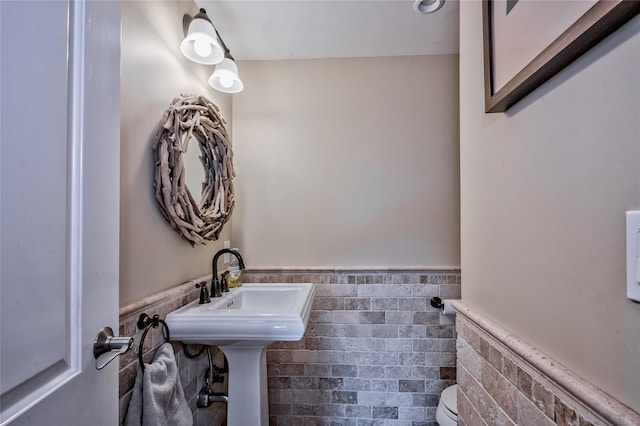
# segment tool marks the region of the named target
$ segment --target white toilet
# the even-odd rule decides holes
[[[437,407],[436,418],[437,423],[441,426],[453,426],[457,425],[457,416],[458,412],[457,407],[457,385],[452,385],[443,390]]]

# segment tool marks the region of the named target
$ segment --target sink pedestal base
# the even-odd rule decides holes
[[[266,366],[266,347],[273,342],[286,341],[298,341],[302,339],[311,314],[315,288],[312,283],[248,283],[239,288],[235,288],[208,304],[200,304],[194,301],[168,314],[165,319],[173,339],[181,342],[217,346],[226,355],[229,366],[227,420],[228,426],[268,426],[269,421]]]
[[[266,367],[266,346],[262,345],[254,346],[226,346],[222,345],[218,347],[225,354],[229,367],[229,373],[228,378],[229,382],[227,416],[227,426],[268,426],[268,393]]]

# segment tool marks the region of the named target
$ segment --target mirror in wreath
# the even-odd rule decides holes
[[[192,137],[188,144],[187,150],[183,153],[184,159],[184,167],[187,172],[185,178],[186,185],[190,190],[191,195],[198,206],[200,206],[202,199],[202,191],[204,188],[206,180],[206,174],[201,160],[202,156],[199,141]]]
[[[183,95],[174,100],[161,119],[155,133],[153,147],[153,158],[155,171],[154,182],[155,197],[162,213],[173,229],[193,245],[206,243],[217,239],[224,225],[228,220],[234,208],[234,195],[233,180],[235,176],[231,143],[225,126],[226,122],[221,115],[218,107],[203,96],[191,95]],[[199,149],[199,160],[202,165],[200,195],[194,196],[194,179],[187,180],[188,174],[198,175],[193,166],[186,168],[190,158],[197,156],[198,150],[192,145],[197,145]]]

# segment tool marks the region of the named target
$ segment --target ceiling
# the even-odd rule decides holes
[[[458,54],[459,0],[447,0],[441,9],[431,15],[419,14],[413,10],[414,0],[195,0],[197,5],[206,9],[209,16],[236,60],[271,60],[418,55]]]

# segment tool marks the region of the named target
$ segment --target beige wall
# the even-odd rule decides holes
[[[640,16],[586,54],[505,114],[484,114],[483,102],[481,2],[461,2],[460,71],[461,114],[461,244],[463,281],[462,292],[463,300],[632,408],[640,412],[640,305],[627,300],[625,292],[625,210],[640,209]]]
[[[234,96],[233,104],[237,203],[233,224],[233,245],[241,249],[249,266],[389,267],[418,266],[459,266],[458,71],[457,55],[444,56],[260,62],[241,62],[240,67],[246,91]]]
[[[210,273],[211,258],[217,249],[222,247],[222,241],[230,239],[231,225],[227,223],[218,241],[194,248],[174,231],[161,215],[156,203],[153,190],[152,138],[157,125],[173,98],[183,93],[204,95],[218,105],[231,126],[231,97],[211,89],[206,82],[213,68],[192,63],[179,52],[179,44],[182,39],[182,17],[184,13],[195,13],[198,9],[192,1],[123,1],[122,8],[121,110],[121,164],[120,301],[122,305],[188,280]]]

